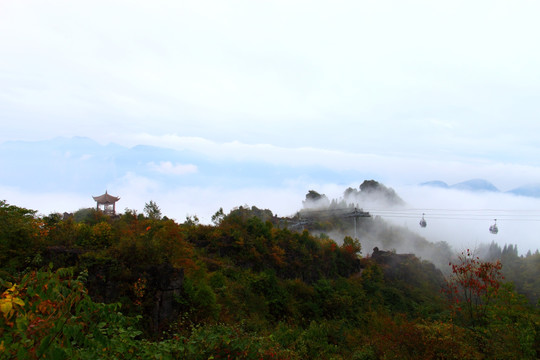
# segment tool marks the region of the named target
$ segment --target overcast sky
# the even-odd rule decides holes
[[[0,1],[0,108],[3,126],[0,141],[82,135],[104,142],[127,141],[135,135],[197,137],[220,143],[235,141],[248,144],[269,144],[287,148],[310,147],[350,152],[462,161],[476,160],[540,167],[539,147],[540,113],[540,49],[538,45],[540,3],[536,1],[150,1]]]
[[[529,183],[540,183],[540,49],[538,45],[540,1],[252,1],[136,1],[0,0],[0,142],[15,140],[45,140],[60,136],[85,136],[104,144],[114,142],[127,146],[147,144],[194,150],[216,157],[257,160],[288,165],[311,163],[340,170],[361,169],[387,183],[409,185],[436,179],[454,183],[473,178],[486,178],[503,190]]]

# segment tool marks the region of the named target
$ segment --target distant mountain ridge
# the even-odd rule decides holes
[[[433,181],[431,181],[425,182],[420,184],[420,186],[426,186],[443,188],[447,189],[451,187],[446,183],[442,181],[436,180]]]
[[[473,179],[465,181],[452,185],[450,185],[443,181],[435,180],[422,183],[419,186],[426,186],[467,191],[472,192],[488,192],[501,193],[502,191],[490,182],[484,179]],[[521,196],[540,198],[540,184],[528,184],[503,192],[505,193]]]
[[[131,180],[168,190],[174,189],[180,186],[246,188],[260,186],[275,186],[279,184],[295,182],[299,178],[313,182],[330,182],[336,179],[345,184],[351,183],[360,177],[365,177],[362,171],[350,170],[342,171],[311,165],[300,166],[282,165],[270,162],[229,158],[212,157],[193,150],[177,150],[166,147],[147,145],[138,145],[130,147],[112,143],[104,145],[85,137],[57,138],[40,141],[7,141],[0,144],[0,186],[12,187],[31,192],[57,192],[66,191],[99,194],[105,189],[123,188]]]
[[[522,196],[540,198],[540,184],[530,184],[528,185],[524,185],[514,189],[513,189],[507,192],[515,195]]]
[[[490,182],[486,180],[482,179],[472,179],[465,181],[452,185],[450,185],[443,181],[437,180],[426,182],[419,184],[422,186],[427,186],[443,188],[448,189],[453,189],[470,191],[477,192],[484,191],[491,192],[499,192],[501,191]]]
[[[490,182],[486,180],[482,179],[472,179],[452,185],[451,188],[460,190],[490,192],[499,192],[501,191]]]
[[[336,183],[347,185],[362,179],[376,178],[377,175],[360,169],[340,170],[312,165],[281,165],[273,162],[216,157],[210,156],[194,150],[177,150],[166,147],[146,145],[138,145],[130,147],[113,143],[101,144],[89,138],[84,137],[58,138],[40,141],[7,141],[0,144],[0,186],[16,188],[28,192],[73,192],[99,194],[105,189],[123,188],[132,181],[144,186],[170,190],[183,186],[201,187],[206,186],[229,188],[267,187],[295,183],[300,180],[307,183]],[[474,179],[451,185],[439,180],[426,182],[420,185],[477,192],[502,192],[489,181],[481,179]],[[513,195],[540,198],[540,183],[520,186],[505,192]],[[387,193],[386,198],[391,199],[394,195]]]

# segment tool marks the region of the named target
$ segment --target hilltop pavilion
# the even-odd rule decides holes
[[[93,196],[93,198],[96,202],[97,203],[96,208],[98,210],[102,210],[105,214],[113,216],[116,215],[115,210],[115,203],[121,198],[115,196],[109,195],[106,190],[105,194],[98,196]]]

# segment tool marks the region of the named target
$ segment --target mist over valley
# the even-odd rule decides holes
[[[393,164],[393,159],[380,158],[380,165],[339,166],[340,153],[332,154],[336,160],[335,164],[303,162],[302,154],[296,159],[289,157],[288,164],[277,164],[263,152],[258,159],[243,155],[223,157],[222,152],[202,151],[184,144],[184,149],[145,145],[125,146],[113,143],[101,144],[88,138],[59,138],[37,142],[5,142],[0,145],[0,165],[4,171],[0,175],[0,185],[4,198],[13,203],[35,209],[44,214],[52,212],[73,212],[80,208],[93,206],[92,195],[100,194],[106,190],[121,197],[120,209],[134,209],[141,212],[144,202],[155,200],[169,217],[181,221],[187,216],[197,215],[202,223],[210,223],[211,217],[220,207],[228,211],[244,204],[269,209],[280,216],[292,216],[301,209],[305,194],[310,190],[319,192],[329,199],[354,205],[387,222],[433,242],[446,242],[456,251],[495,241],[502,246],[517,243],[520,254],[538,249],[538,239],[534,230],[540,218],[540,200],[536,195],[534,186],[518,187],[502,191],[487,180],[473,179],[450,186],[441,181],[426,182],[418,179],[414,184],[396,181],[388,183],[380,182],[389,192],[370,196],[358,187],[364,179],[397,178],[397,174],[387,168]],[[496,235],[490,234],[487,230],[496,218],[501,231]],[[399,252],[415,252],[413,247],[405,243],[395,247]],[[362,240],[367,252],[375,242],[370,235]],[[424,213],[428,224],[427,228],[419,228],[418,223]],[[281,149],[291,156],[295,156],[295,149]],[[226,150],[232,145],[214,144]],[[517,190],[527,188],[527,192]]]

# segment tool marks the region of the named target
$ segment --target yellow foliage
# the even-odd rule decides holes
[[[25,305],[23,300],[17,297],[18,293],[16,284],[12,286],[12,287],[8,289],[2,294],[2,298],[0,300],[0,310],[3,314],[6,319],[9,319],[14,313],[14,305],[23,306]]]
[[[11,299],[1,299],[0,308],[0,309],[6,318],[8,318],[12,310],[12,302],[9,300]]]

